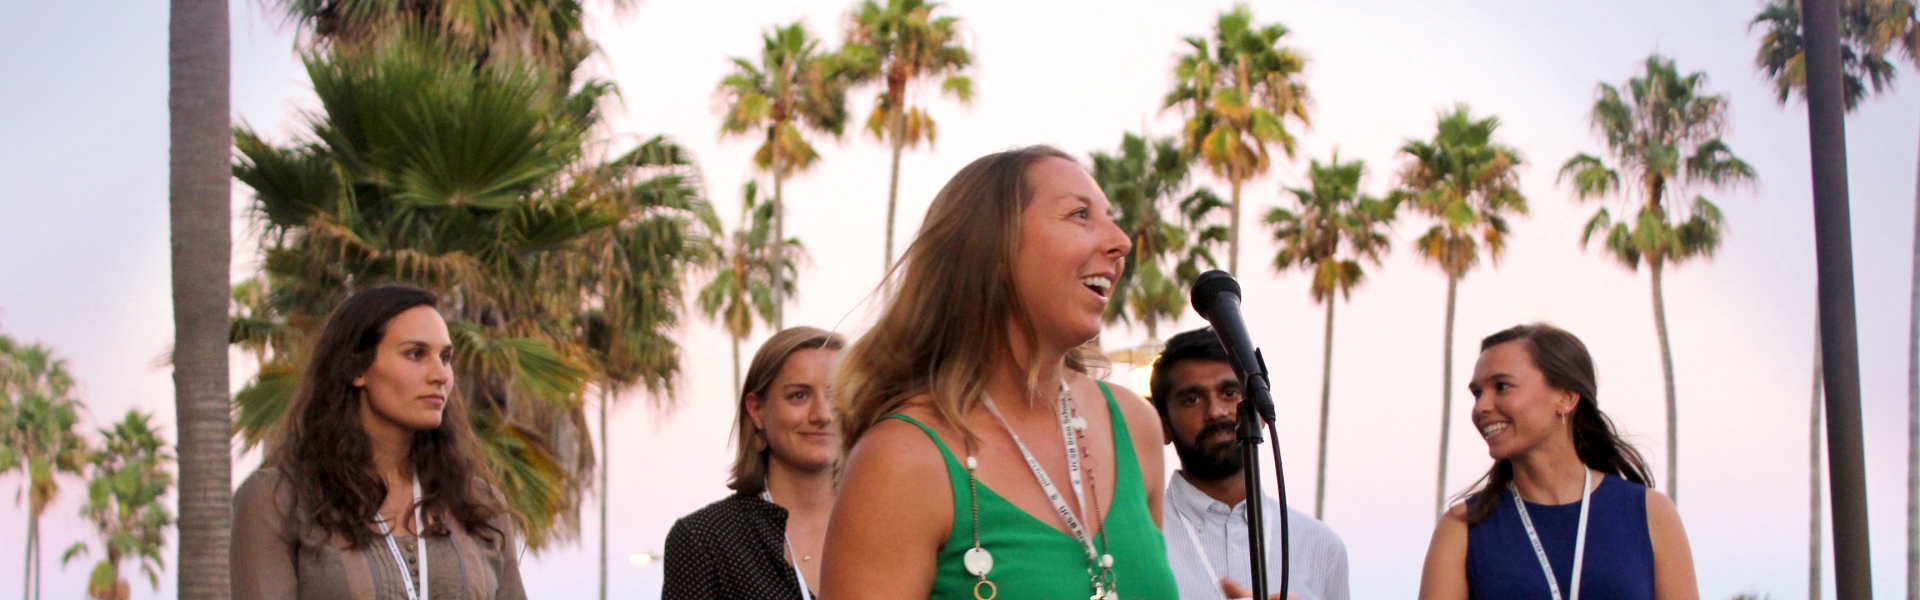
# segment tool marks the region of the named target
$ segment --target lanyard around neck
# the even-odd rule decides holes
[[[428,574],[428,557],[426,553],[424,523],[421,517],[420,499],[422,494],[419,481],[416,476],[412,486],[415,535],[416,539],[416,553],[419,565],[419,580],[416,584],[410,569],[401,553],[383,516],[377,516],[377,522],[385,537],[386,544],[400,571],[409,600],[428,600],[429,592],[427,588]]]
[[[810,590],[799,564],[794,558],[798,556],[791,543],[790,537],[783,530],[783,538],[788,555],[794,569],[799,588],[801,600],[811,600]],[[762,497],[767,503],[778,505],[773,500],[770,493],[770,489],[763,489]]]
[[[1210,588],[1214,590],[1215,594],[1223,600],[1226,600],[1224,591],[1221,587],[1221,579],[1212,565],[1210,560],[1207,556],[1206,550],[1197,534],[1196,530],[1184,513],[1177,508],[1170,509],[1181,522],[1194,548],[1195,553],[1207,575]]]
[[[1091,536],[1080,520],[1064,501],[1063,495],[1028,448],[998,410],[991,398],[983,395],[983,404],[1009,434],[1056,511],[1082,546],[1090,561],[1098,562],[1101,556],[1094,544]],[[1087,514],[1087,501],[1080,466],[1080,454],[1066,397],[1066,384],[1061,382],[1062,397],[1058,403],[1059,420],[1063,435],[1068,465],[1069,481],[1075,491],[1081,515]]]
[[[1592,481],[1592,471],[1583,465],[1582,468],[1585,472],[1581,505],[1570,584],[1571,590],[1570,600],[1578,600],[1584,559],[1584,548],[1591,505]],[[1515,485],[1510,482],[1508,487],[1512,494],[1521,519],[1540,564],[1545,573],[1553,600],[1562,600],[1562,595],[1550,563],[1523,501]]]

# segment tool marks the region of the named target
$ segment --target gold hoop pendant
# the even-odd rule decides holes
[[[976,583],[973,589],[973,593],[976,600],[994,600],[997,596],[997,585],[990,581],[983,578]],[[986,586],[987,590],[985,595],[982,594],[981,587]]]

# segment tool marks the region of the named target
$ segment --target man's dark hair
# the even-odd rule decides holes
[[[1167,400],[1173,384],[1168,373],[1174,365],[1183,360],[1207,360],[1230,363],[1229,355],[1212,328],[1208,327],[1179,333],[1170,338],[1152,368],[1149,399],[1155,406],[1163,420],[1167,417]]]

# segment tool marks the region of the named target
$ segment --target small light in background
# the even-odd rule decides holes
[[[1149,364],[1138,366],[1131,370],[1129,376],[1129,385],[1130,389],[1143,398],[1149,395],[1152,372],[1152,366],[1150,362]]]
[[[661,560],[664,557],[650,552],[633,553],[630,557],[630,563],[635,566],[644,567],[649,565],[654,562]]]

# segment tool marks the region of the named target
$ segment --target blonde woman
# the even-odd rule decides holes
[[[892,292],[875,327],[848,349],[835,381],[848,455],[828,532],[821,587],[832,600],[919,598],[1176,598],[1159,525],[1164,484],[1160,424],[1154,409],[1127,389],[1106,386],[1088,374],[1098,356],[1082,346],[1095,338],[1131,241],[1113,222],[1113,208],[1088,173],[1069,156],[1050,147],[1028,147],[981,157],[955,175],[936,196],[917,237],[896,268]]]
[[[677,521],[667,536],[663,600],[754,598],[808,600],[820,576],[821,548],[833,500],[832,471],[841,447],[828,396],[831,365],[844,342],[837,335],[812,327],[793,327],[775,334],[755,353],[738,399],[735,434],[737,453],[728,485],[735,493]]]

